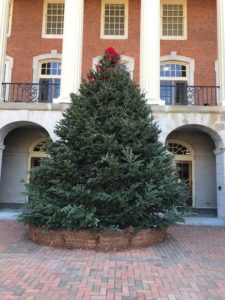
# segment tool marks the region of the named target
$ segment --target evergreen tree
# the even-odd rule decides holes
[[[95,70],[88,73],[88,79],[84,80],[77,95],[72,95],[72,101],[69,107],[63,114],[63,118],[56,127],[55,132],[59,138],[56,142],[50,141],[46,144],[45,150],[50,155],[41,161],[40,166],[33,168],[30,175],[30,182],[27,186],[27,194],[29,198],[29,202],[20,218],[25,223],[35,226],[41,226],[51,229],[63,228],[74,229],[82,229],[86,228],[97,229],[117,228],[122,229],[132,226],[138,228],[162,228],[181,219],[185,201],[185,194],[183,186],[177,182],[175,171],[172,166],[172,156],[158,140],[159,130],[153,119],[151,109],[146,103],[144,96],[133,82],[121,63],[119,54],[112,48],[107,48]]]

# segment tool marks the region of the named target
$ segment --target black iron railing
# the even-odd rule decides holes
[[[51,103],[53,99],[59,97],[60,91],[60,85],[61,84],[41,82],[43,83],[3,83],[3,93],[4,101],[7,102],[34,102],[47,103]]]
[[[161,84],[160,89],[161,99],[164,100],[166,105],[201,105],[210,106],[217,105],[218,101],[219,93],[219,86],[189,86],[181,82],[175,85],[165,84]],[[60,94],[60,83],[54,83],[42,82],[40,83],[3,83],[3,96],[5,102],[30,102],[51,103],[54,98],[58,98]]]
[[[189,86],[185,84],[181,83],[179,84],[173,85],[161,84],[160,88],[161,98],[162,99],[164,100],[166,105],[197,105],[212,106],[217,105],[218,101],[219,93],[219,86]]]

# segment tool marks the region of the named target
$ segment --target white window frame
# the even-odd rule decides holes
[[[9,83],[11,82],[12,73],[13,65],[13,58],[9,56],[6,56],[5,65],[5,71],[4,82]]]
[[[160,12],[161,16],[160,20],[161,24],[161,40],[186,40],[187,38],[187,0],[161,0],[161,7]],[[174,5],[178,4],[179,5],[183,5],[183,14],[184,12],[183,21],[184,22],[183,24],[184,28],[183,32],[183,36],[164,36],[163,33],[163,5],[167,5],[166,4],[170,5]]]
[[[42,38],[55,39],[61,39],[63,38],[63,34],[47,34],[46,31],[46,23],[47,9],[48,3],[65,3],[65,0],[44,0],[43,11],[43,15],[42,20],[43,18],[42,25]],[[64,12],[65,14],[65,11]]]
[[[102,0],[101,3],[101,33],[100,35],[101,39],[128,39],[128,12],[129,14],[128,5],[128,0]],[[104,32],[104,21],[105,15],[104,17],[105,11],[105,5],[107,4],[124,4],[125,6],[125,28],[124,32],[125,31],[124,35],[105,35]]]
[[[120,58],[121,62],[125,64],[127,68],[127,70],[130,74],[131,81],[132,79],[133,81],[134,73],[134,58],[127,56],[121,55]],[[92,68],[95,72],[96,71],[96,67],[98,63],[102,57],[103,56],[97,56],[93,58],[92,63]]]
[[[51,53],[42,54],[37,56],[33,57],[33,83],[38,83],[39,81],[39,74],[40,70],[39,69],[41,62],[51,60],[62,60],[62,55],[58,53],[57,54],[57,50],[51,50]]]
[[[195,60],[192,58],[184,56],[178,55],[177,56],[177,52],[173,51],[172,51],[170,55],[162,56],[160,58],[160,64],[173,63],[186,65],[186,72],[187,72],[186,76],[188,83],[188,85],[193,86],[194,84],[195,63]],[[161,80],[165,80],[162,78],[167,78],[165,77],[160,77]],[[171,80],[175,80],[177,79],[173,79]],[[170,78],[172,78],[171,76]]]
[[[10,37],[11,36],[12,22],[13,12],[14,0],[10,0],[9,5],[9,13],[8,26],[7,37]]]

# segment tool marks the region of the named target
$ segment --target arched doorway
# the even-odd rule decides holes
[[[43,146],[46,140],[46,138],[40,138],[32,143],[29,149],[28,166],[28,170],[29,170],[33,167],[35,167],[39,165],[42,158],[47,157],[47,154],[44,152],[43,147]]]
[[[174,163],[178,173],[178,178],[186,183],[188,188],[188,192],[187,205],[190,206],[194,206],[193,200],[195,199],[195,184],[194,186],[195,178],[195,167],[194,152],[191,146],[184,142],[176,139],[171,139],[167,140],[167,145],[168,149],[174,156]]]
[[[49,137],[48,132],[40,126],[34,123],[29,122],[19,123],[15,124],[9,124],[9,128],[12,130],[7,130],[7,133],[4,139],[4,143],[5,147],[3,154],[2,165],[2,172],[0,184],[0,204],[9,206],[10,205],[18,204],[22,204],[26,202],[26,195],[24,194],[25,188],[24,184],[27,182],[28,174],[31,165],[30,156],[30,150],[32,145],[38,147],[39,143]],[[40,150],[38,155],[40,156]]]
[[[217,178],[215,150],[216,146],[214,141],[204,128],[204,126],[186,125],[173,130],[167,137],[166,142],[175,156],[175,162],[180,169],[180,176],[187,180],[190,189],[189,204],[195,208],[202,209],[217,209]]]

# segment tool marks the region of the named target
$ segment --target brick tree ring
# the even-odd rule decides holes
[[[146,247],[156,244],[164,242],[166,238],[167,234],[167,228],[157,229],[146,229],[138,231],[132,228],[127,229],[116,232],[93,232],[88,230],[72,231],[66,230],[52,231],[47,231],[43,229],[39,228],[29,227],[28,233],[28,237],[34,242],[40,244],[50,246],[61,247],[71,249],[79,249],[101,251],[119,251],[128,249],[132,249]]]

